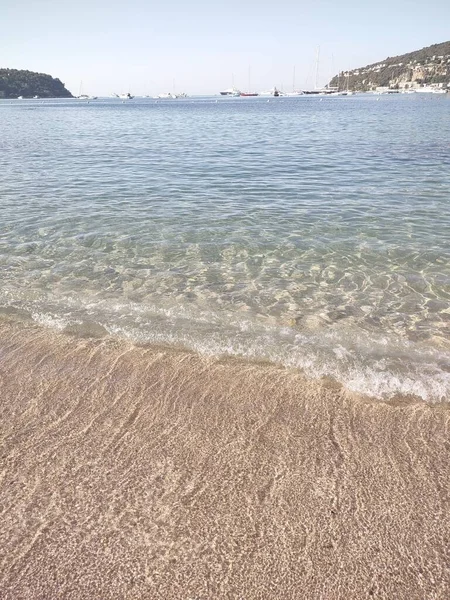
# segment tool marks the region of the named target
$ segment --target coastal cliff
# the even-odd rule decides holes
[[[399,56],[389,57],[382,61],[349,71],[344,71],[333,77],[329,84],[330,87],[337,87],[341,90],[348,89],[352,91],[370,91],[382,87],[394,89],[414,89],[426,85],[446,88],[450,87],[450,41],[433,45]]]
[[[38,73],[26,70],[18,70],[14,69],[0,68],[0,98],[16,98],[20,96],[26,97],[53,98],[73,98],[71,92],[65,88],[64,84],[58,79],[46,74]]]

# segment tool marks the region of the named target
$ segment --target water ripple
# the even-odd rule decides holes
[[[361,391],[386,397],[399,391],[433,399],[449,396],[450,304],[450,212],[449,99],[390,98],[381,103],[367,96],[349,99],[290,99],[281,103],[192,100],[177,102],[134,101],[128,105],[109,100],[82,106],[70,101],[46,102],[36,105],[0,102],[0,183],[3,216],[0,243],[0,307],[25,311],[41,322],[64,328],[68,323],[94,321],[111,332],[139,340],[171,342],[213,353],[236,353],[297,366],[316,376],[330,375]]]

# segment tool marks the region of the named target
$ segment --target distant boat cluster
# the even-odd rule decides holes
[[[168,99],[187,98],[187,93],[173,93],[169,92],[167,93],[163,93],[156,96],[144,95],[143,98],[164,99]],[[136,97],[128,93],[119,95],[115,93],[112,94],[112,97],[118,98],[124,100],[130,100]]]
[[[258,92],[243,92],[234,87],[232,87],[219,92],[221,96],[242,97],[273,96],[274,97],[293,97],[307,95],[351,95],[354,93],[348,90],[344,91],[339,91],[338,88],[319,88],[312,90],[294,90],[290,92],[285,92],[274,87],[269,90]]]
[[[368,92],[375,94],[394,94],[398,93],[405,94],[426,93],[437,94],[445,94],[449,92],[449,90],[443,87],[435,86],[423,86],[410,89],[397,89],[393,88],[381,87],[376,88],[373,92]]]
[[[260,92],[242,92],[234,87],[220,91],[220,95],[232,97],[250,97],[263,96],[286,97],[293,97],[309,95],[322,96],[351,96],[356,93],[389,94],[395,94],[399,93],[406,94],[420,93],[447,94],[450,90],[443,87],[431,86],[424,86],[412,89],[402,90],[391,88],[378,88],[371,92],[355,92],[349,89],[345,90],[341,90],[336,87],[317,88],[312,90],[294,90],[290,92],[279,90],[275,87],[269,90]]]
[[[288,97],[311,96],[351,96],[357,94],[373,94],[377,95],[388,94],[413,94],[418,93],[441,94],[446,94],[450,92],[450,89],[436,85],[425,85],[427,86],[418,87],[411,89],[400,89],[384,87],[379,87],[372,91],[362,92],[363,91],[341,90],[336,87],[332,87],[316,88],[312,90],[295,90],[288,92],[280,90],[275,87],[261,92],[243,92],[238,89],[233,87],[220,91],[220,96],[233,97]],[[129,92],[120,94],[112,93],[110,97],[119,99],[123,101],[132,100],[136,97],[145,98],[151,98],[157,100],[167,100],[188,98],[187,93],[164,93],[154,96],[147,95],[139,96],[135,96]],[[74,99],[88,101],[99,99],[99,97],[85,94],[81,94]],[[32,99],[40,99],[39,95],[35,95]],[[19,101],[25,98],[22,96],[18,96]]]

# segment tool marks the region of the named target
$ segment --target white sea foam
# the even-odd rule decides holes
[[[111,334],[141,344],[163,344],[186,348],[210,357],[234,356],[255,360],[263,360],[301,370],[311,378],[332,377],[353,391],[381,399],[387,399],[394,396],[417,396],[430,403],[450,399],[450,356],[447,351],[424,342],[415,342],[379,332],[362,331],[354,322],[325,323],[319,319],[321,325],[299,331],[298,327],[277,323],[276,319],[265,318],[248,312],[214,311],[193,305],[178,306],[169,301],[167,305],[146,304],[89,298],[70,296],[70,300],[47,296],[47,306],[30,312],[32,319],[41,325],[60,331],[69,330],[73,333],[104,330]]]
[[[176,328],[165,331],[159,327],[125,327],[114,324],[105,327],[112,334],[122,336],[140,343],[163,343],[191,349],[208,356],[235,356],[255,360],[266,360],[276,364],[299,369],[312,378],[331,377],[342,383],[349,389],[359,393],[386,400],[394,396],[417,396],[428,402],[444,401],[450,399],[450,356],[435,349],[406,342],[390,341],[384,336],[377,338],[373,334],[369,341],[365,332],[359,334],[359,340],[356,332],[328,332],[301,334],[274,327],[265,328],[255,324],[251,335],[242,335],[242,330],[214,330],[203,336],[199,331]],[[347,338],[351,338],[351,347],[344,347]]]
[[[66,318],[51,314],[42,312],[32,312],[31,316],[34,321],[39,324],[59,331],[62,331],[70,324],[71,320]]]

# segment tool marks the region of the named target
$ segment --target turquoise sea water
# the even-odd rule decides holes
[[[83,334],[105,332],[141,343],[165,343],[213,355],[235,355],[302,368],[311,377],[331,376],[353,390],[382,398],[411,393],[430,401],[450,398],[450,96],[420,95],[402,96],[363,96],[327,98],[206,98],[159,101],[147,99],[93,101],[0,101],[0,312],[12,313],[54,328]]]

